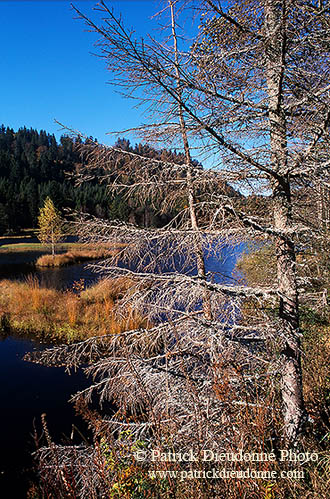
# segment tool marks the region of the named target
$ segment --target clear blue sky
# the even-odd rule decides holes
[[[115,88],[107,83],[111,76],[107,72],[103,61],[91,54],[94,50],[93,43],[98,38],[95,34],[86,32],[84,22],[74,19],[75,14],[71,9],[69,0],[43,0],[37,1],[15,0],[13,1],[0,1],[0,42],[1,46],[0,59],[1,74],[0,81],[0,123],[15,129],[24,126],[45,130],[59,137],[61,133],[54,119],[87,135],[91,135],[104,143],[111,144],[116,139],[106,136],[106,132],[137,126],[142,121],[139,110],[133,109],[134,101],[125,99],[116,92]],[[149,18],[159,10],[162,4],[160,0],[118,0],[108,2],[108,6],[113,6],[116,12],[121,12],[128,25],[136,27],[138,33],[142,35],[149,31],[154,24]],[[92,10],[97,2],[85,1],[72,2],[84,13],[94,15]]]

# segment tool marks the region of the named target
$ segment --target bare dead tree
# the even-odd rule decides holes
[[[196,232],[195,239],[195,248],[197,263],[198,274],[203,280],[206,277],[202,237],[201,231],[199,229],[196,215],[195,204],[194,185],[192,181],[192,162],[188,139],[187,129],[183,109],[183,98],[180,86],[180,77],[178,49],[178,41],[176,31],[176,27],[174,9],[174,5],[172,1],[169,2],[171,17],[171,25],[174,48],[174,63],[177,82],[178,110],[181,134],[184,148],[187,172],[186,178],[187,182],[188,199],[191,227]],[[207,290],[203,302],[205,314],[208,319],[212,318],[210,299]]]
[[[307,186],[318,185],[330,165],[327,154],[329,143],[329,56],[330,30],[327,2],[301,2],[297,0],[254,0],[234,1],[226,8],[218,1],[207,0],[198,6],[201,24],[192,43],[179,50],[175,8],[188,5],[170,1],[169,38],[162,42],[151,37],[146,41],[137,39],[102,1],[98,8],[107,18],[101,26],[77,11],[89,28],[100,35],[99,49],[113,75],[113,82],[123,87],[129,96],[138,90],[138,97],[152,115],[153,122],[134,129],[148,139],[183,143],[186,164],[180,165],[96,144],[81,147],[88,166],[80,170],[80,182],[96,176],[107,182],[111,191],[148,202],[162,212],[182,202],[183,210],[161,229],[143,228],[117,221],[105,221],[83,217],[76,223],[81,237],[98,243],[114,239],[125,243],[123,250],[101,268],[110,276],[131,276],[136,286],[118,303],[118,313],[129,304],[148,318],[153,327],[149,330],[129,331],[120,335],[93,338],[76,345],[58,348],[41,354],[40,361],[62,362],[71,367],[89,361],[88,371],[98,381],[84,393],[89,398],[93,390],[99,391],[101,400],[110,399],[136,416],[134,424],[114,418],[105,421],[111,432],[126,427],[138,438],[142,435],[159,443],[171,441],[183,447],[196,443],[202,447],[212,442],[223,448],[232,444],[230,408],[257,407],[260,394],[268,401],[267,391],[280,375],[283,412],[283,435],[288,444],[296,443],[304,422],[296,256],[296,245],[309,229],[295,210]],[[229,284],[206,272],[204,255],[215,254],[243,238],[271,240],[276,245],[277,279],[271,288],[252,288]],[[269,193],[272,217],[258,217],[243,212],[225,187],[228,181],[243,189]],[[232,397],[225,401],[213,388],[223,375],[228,373]],[[203,169],[193,162],[191,146],[200,159],[215,157],[218,168]],[[249,316],[238,312],[247,303],[259,304]],[[278,319],[268,313],[269,305],[278,310]],[[271,418],[273,406],[265,402],[264,409]],[[117,265],[127,262],[128,268]]]

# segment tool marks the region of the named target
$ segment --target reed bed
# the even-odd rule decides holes
[[[72,250],[62,254],[52,255],[48,254],[40,256],[36,261],[36,265],[40,267],[61,267],[74,264],[82,263],[86,261],[107,258],[117,253],[120,249],[106,249],[94,249]]]
[[[24,334],[28,332],[41,339],[56,341],[72,342],[93,336],[109,333],[117,334],[129,328],[148,327],[147,321],[140,314],[128,307],[124,310],[118,311],[118,304],[123,297],[134,289],[135,284],[132,280],[123,278],[102,280],[85,290],[83,281],[76,282],[71,290],[59,291],[42,287],[36,277],[30,276],[24,282],[4,280],[0,281],[0,317],[2,328],[12,332]]]

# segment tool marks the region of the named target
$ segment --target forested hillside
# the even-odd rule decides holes
[[[43,205],[45,199],[48,195],[61,211],[65,207],[85,210],[104,215],[110,215],[112,206],[107,197],[105,186],[88,184],[76,189],[73,182],[66,177],[66,172],[73,172],[79,160],[79,155],[75,151],[74,142],[70,137],[62,136],[58,144],[55,137],[43,130],[39,132],[33,129],[21,128],[16,132],[12,129],[3,125],[0,129],[0,233],[8,233],[24,228],[36,226],[39,207]]]
[[[39,210],[47,196],[51,198],[57,208],[61,211],[65,208],[84,211],[104,218],[113,219],[117,218],[142,225],[157,226],[164,224],[172,214],[167,213],[160,215],[155,208],[145,205],[133,198],[125,199],[119,195],[109,195],[105,184],[100,184],[97,179],[77,186],[69,175],[78,170],[83,161],[77,146],[83,141],[79,138],[73,138],[63,135],[58,143],[54,135],[48,134],[45,130],[38,131],[34,129],[21,128],[17,131],[3,125],[0,129],[0,234],[9,234],[24,228],[36,227]],[[163,149],[159,151],[142,144],[131,146],[129,140],[118,139],[115,146],[142,156],[183,164],[184,158],[182,154]],[[235,191],[228,187],[233,195]]]

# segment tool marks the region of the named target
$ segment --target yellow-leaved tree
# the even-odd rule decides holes
[[[38,238],[42,244],[50,244],[51,246],[53,257],[55,254],[55,245],[60,241],[62,237],[63,221],[59,212],[56,208],[52,200],[48,196],[45,200],[44,205],[39,211],[38,224]]]

